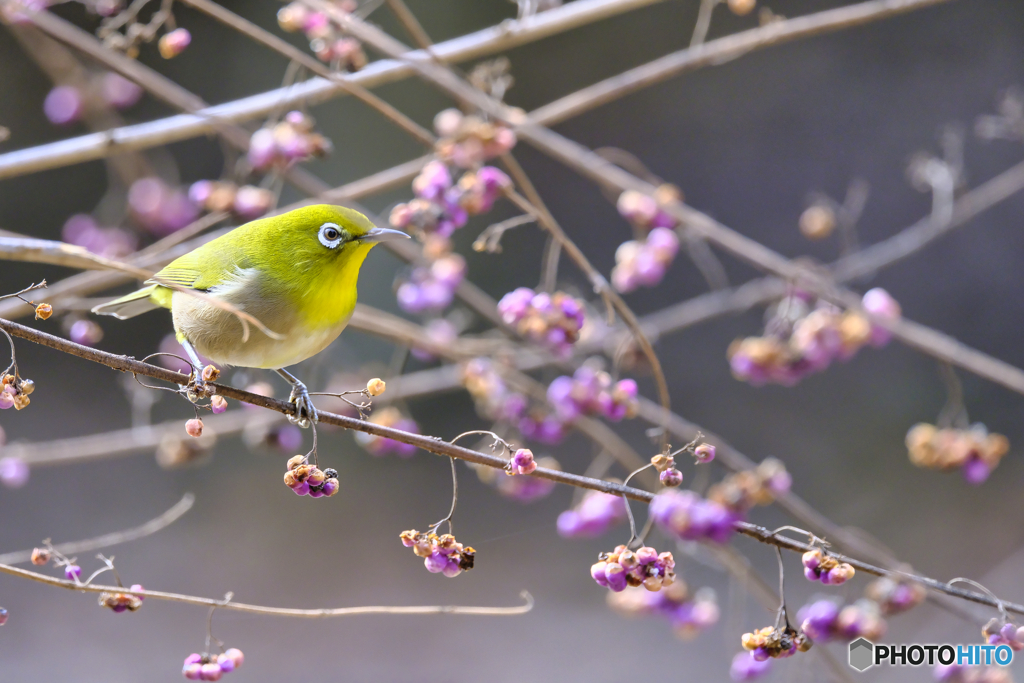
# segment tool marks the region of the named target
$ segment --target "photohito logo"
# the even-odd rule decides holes
[[[933,666],[937,663],[945,665],[957,664],[962,666],[991,665],[1008,666],[1013,660],[1013,650],[1007,645],[979,645],[925,644],[877,645],[862,637],[849,643],[849,665],[858,671],[862,672],[873,666],[882,664],[906,666],[917,666],[926,665]]]

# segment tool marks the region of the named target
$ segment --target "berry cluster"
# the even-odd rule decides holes
[[[611,281],[616,290],[625,293],[630,292],[641,286],[652,287],[658,284],[663,278],[668,267],[672,264],[679,250],[679,240],[674,231],[668,228],[658,227],[651,230],[643,240],[628,240],[619,246],[615,253],[615,263],[611,275]]]
[[[816,548],[804,553],[802,557],[805,578],[812,581],[818,581],[827,585],[841,585],[856,575],[854,567],[847,563],[839,561],[834,557]]]
[[[904,612],[920,604],[926,598],[927,592],[922,584],[897,581],[887,577],[881,577],[869,583],[864,592],[867,598],[874,601],[878,604],[881,614],[890,615]]]
[[[986,641],[990,645],[1007,645],[1014,651],[1019,651],[1024,649],[1024,627],[1018,627],[1014,623],[993,618],[982,628],[982,634]]]
[[[621,244],[615,254],[615,264],[611,276],[613,286],[620,292],[630,292],[641,286],[653,287],[659,283],[678,252],[680,242],[674,231],[679,221],[660,208],[659,204],[682,199],[678,188],[665,184],[657,189],[654,197],[632,190],[623,192],[616,203],[619,213],[633,225],[637,238]]]
[[[513,476],[517,474],[527,475],[532,473],[537,469],[538,465],[534,459],[534,455],[530,449],[520,448],[515,451],[505,469],[506,475]]]
[[[580,301],[563,292],[549,294],[544,292],[538,293],[529,288],[522,287],[505,294],[498,304],[498,310],[507,325],[515,327],[518,333],[526,339],[546,346],[559,356],[568,357],[571,353],[572,345],[577,341],[584,323],[584,306]]]
[[[718,622],[720,613],[713,590],[703,589],[691,596],[685,582],[678,578],[669,585],[663,585],[662,590],[655,592],[629,588],[620,592],[612,592],[608,594],[608,603],[614,610],[627,615],[662,614],[668,618],[674,631],[681,639],[688,640]]]
[[[720,543],[726,543],[734,531],[733,523],[741,518],[738,513],[715,501],[703,498],[691,491],[679,491],[675,489],[666,489],[657,494],[651,502],[649,508],[651,517],[664,532],[682,540],[704,540]]]
[[[660,208],[659,204],[681,201],[682,195],[679,189],[669,184],[663,184],[656,189],[654,197],[632,190],[624,191],[617,200],[617,208],[621,216],[631,223],[636,228],[642,230],[652,230],[657,228],[674,229],[679,223],[675,218]]]
[[[498,168],[486,166],[463,173],[456,183],[448,166],[441,161],[435,160],[428,163],[411,184],[416,197],[408,203],[398,204],[390,214],[389,220],[392,226],[412,231],[422,238],[433,235],[447,239],[459,228],[465,225],[469,216],[489,212],[495,201],[513,186],[510,178]]]
[[[627,516],[626,504],[621,496],[589,490],[583,496],[579,503],[572,509],[562,512],[557,519],[557,530],[562,537],[598,537],[615,525],[625,520]]]
[[[452,303],[456,290],[466,275],[466,262],[460,254],[449,253],[432,261],[429,266],[423,266],[413,269],[410,277],[399,285],[396,293],[399,306],[407,312],[416,314],[428,311],[440,311],[446,308]]]
[[[547,400],[554,408],[556,414],[563,422],[570,422],[580,415],[593,415],[598,414],[615,421],[634,417],[638,408],[638,390],[636,382],[631,379],[624,379],[613,383],[611,376],[607,372],[601,371],[589,364],[584,364],[575,371],[572,377],[561,376],[552,381],[547,390]]]
[[[832,305],[800,291],[787,297],[774,307],[767,325],[765,335],[737,340],[729,347],[728,356],[733,375],[756,386],[771,382],[791,387],[807,375],[823,371],[835,360],[848,360],[867,343],[877,347],[887,344],[891,335],[884,328],[872,324],[866,316],[856,311],[843,312]],[[893,321],[898,320],[901,314],[899,305],[884,289],[876,288],[867,292],[861,301],[865,311],[882,319]]]
[[[652,457],[651,464],[659,472],[659,479],[662,485],[671,488],[678,487],[683,481],[683,474],[676,468],[675,463],[674,454],[660,454]]]
[[[770,505],[776,497],[789,491],[793,481],[781,460],[769,457],[760,463],[755,469],[738,472],[730,475],[711,487],[708,492],[708,498],[730,509],[742,514],[757,505]]]
[[[98,604],[102,607],[110,609],[116,613],[120,613],[126,611],[133,612],[138,610],[142,605],[144,597],[128,593],[114,592],[102,592],[98,599]],[[130,588],[131,591],[139,591],[144,589],[141,584],[133,584]]]
[[[19,411],[27,407],[30,403],[29,395],[33,393],[35,388],[35,384],[33,380],[27,379],[23,379],[14,375],[7,374],[0,381],[0,410],[8,409],[12,407]]]
[[[801,626],[801,630],[815,640],[824,641],[837,639],[849,641],[861,637],[874,641],[882,637],[886,630],[886,623],[882,617],[878,604],[872,600],[863,599],[841,608],[835,601],[828,599],[820,599],[807,604],[797,611],[797,619]]]
[[[298,495],[308,495],[314,498],[334,496],[338,491],[340,486],[337,470],[330,468],[321,471],[316,465],[310,464],[306,461],[307,456],[296,455],[287,461],[288,470],[284,476],[284,483]]]
[[[451,108],[439,112],[434,119],[434,128],[440,138],[436,145],[436,152],[441,160],[461,168],[474,168],[486,161],[511,151],[517,142],[515,134],[511,129],[500,123],[485,120],[475,115],[465,115],[457,109]]]
[[[806,652],[812,647],[813,641],[805,633],[790,628],[780,629],[770,626],[745,634],[741,638],[741,644],[744,649],[750,652],[750,657],[759,661],[764,661],[770,658],[777,659],[790,657],[799,651]]]
[[[598,557],[598,562],[591,566],[591,576],[598,584],[615,592],[621,592],[628,586],[637,587],[641,585],[650,592],[656,592],[672,584],[675,579],[675,562],[671,552],[658,553],[654,548],[645,546],[631,552],[626,545],[619,545],[611,552],[602,552]]]
[[[44,100],[43,109],[46,118],[55,125],[69,125],[81,119],[88,109],[126,109],[137,103],[143,95],[143,89],[132,81],[112,72],[105,72],[94,76],[81,87],[74,85],[58,85],[49,92]]]
[[[976,424],[967,429],[942,428],[926,423],[919,423],[909,430],[906,437],[906,444],[911,462],[917,466],[942,470],[960,468],[965,480],[972,484],[979,484],[985,481],[1009,449],[1008,439],[1001,434],[989,433],[983,424]]]
[[[188,196],[191,202],[202,210],[209,212],[231,212],[243,220],[251,220],[266,214],[275,203],[275,194],[269,190],[251,185],[238,186],[232,182],[226,181],[198,180],[190,186]]]
[[[323,136],[314,132],[314,123],[311,117],[300,111],[290,111],[283,120],[272,127],[265,127],[258,130],[251,136],[247,159],[254,170],[263,171],[272,168],[286,168],[295,163],[314,157],[324,157],[332,151],[331,142]]]
[[[224,673],[230,673],[242,665],[244,661],[244,654],[238,648],[231,648],[219,655],[194,653],[185,658],[182,671],[183,676],[189,680],[218,681]]]
[[[401,457],[409,457],[417,451],[415,446],[383,437],[369,434],[365,432],[355,432],[355,439],[362,447],[375,456],[382,456],[394,453]],[[393,407],[388,407],[374,413],[369,421],[375,424],[407,432],[418,433],[418,425],[410,418],[404,417],[398,409]]]
[[[406,530],[399,535],[404,547],[410,547],[418,557],[423,557],[426,568],[432,573],[441,573],[450,578],[457,576],[463,571],[471,570],[474,566],[476,552],[473,548],[457,542],[454,536],[447,534],[439,536],[434,533],[421,533],[415,530]]]
[[[336,29],[326,13],[313,10],[300,2],[292,2],[279,9],[277,16],[279,26],[286,32],[303,32],[310,42],[310,49],[320,60],[331,65],[336,70],[358,71],[367,65],[368,60],[361,43],[353,38],[344,36],[340,30]],[[355,0],[343,0],[334,4],[341,12],[352,13],[357,7]]]
[[[565,437],[565,424],[555,416],[538,410],[530,410],[529,401],[523,394],[511,391],[495,368],[493,362],[487,358],[475,358],[466,363],[462,370],[462,382],[474,399],[478,412],[490,419],[503,421],[515,425],[524,437],[546,444],[557,444]]]
[[[118,228],[101,228],[89,214],[74,214],[66,220],[62,229],[62,239],[66,243],[82,247],[95,254],[110,258],[117,258],[125,256],[135,251],[137,247],[137,239],[135,235],[125,230]]]
[[[172,188],[158,177],[144,177],[133,182],[128,191],[128,207],[132,216],[138,224],[157,237],[162,237],[172,233],[190,224],[198,216],[199,210],[189,199],[187,193],[177,188]]]

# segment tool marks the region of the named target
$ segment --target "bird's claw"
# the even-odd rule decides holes
[[[295,405],[295,410],[294,414],[288,416],[289,422],[303,428],[308,428],[311,423],[317,423],[319,418],[318,413],[313,404],[307,389],[303,384],[293,386],[289,399],[289,402]]]

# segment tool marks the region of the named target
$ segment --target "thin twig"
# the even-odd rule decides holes
[[[324,78],[336,84],[347,92],[377,111],[425,145],[432,147],[434,143],[434,136],[429,131],[365,88],[353,83],[305,52],[301,51],[277,36],[210,0],[178,0],[206,14],[279,53]]]
[[[65,555],[72,555],[105,548],[140,539],[160,531],[176,521],[192,508],[195,498],[193,494],[187,493],[173,506],[159,516],[137,527],[110,533],[90,539],[53,545],[54,550]],[[11,565],[27,562],[31,559],[32,550],[27,550],[0,554],[0,564]]]
[[[0,328],[18,337],[116,369],[180,384],[187,382],[187,375],[76,344],[0,318]],[[435,454],[501,469],[508,465],[505,458],[488,455],[445,442],[437,438],[415,434],[341,415],[320,412],[320,422],[359,431],[409,444]],[[888,570],[845,555],[833,554],[836,558],[866,573],[917,582],[932,590],[981,604],[998,606],[996,601],[986,595],[958,589],[931,578],[902,571]],[[539,467],[530,475],[555,482],[627,497],[642,502],[650,502],[655,497],[652,493],[623,485],[550,469]],[[763,527],[745,522],[735,522],[734,527],[737,532],[764,543],[801,553],[811,550],[814,546],[778,535]],[[211,382],[217,394],[286,414],[294,414],[294,404]],[[68,588],[80,588],[76,584],[0,564],[0,572],[21,576]],[[251,606],[239,607],[234,603],[234,609],[280,614],[293,613],[303,616],[331,616],[322,610],[297,610],[283,611]],[[218,602],[209,599],[139,591],[139,595],[151,595],[209,606]],[[1024,615],[1024,605],[1003,602],[1004,609]]]
[[[133,590],[119,586],[85,585],[0,563],[0,573],[31,580],[48,585],[85,593],[98,593],[109,592],[133,595],[151,599],[218,608],[227,610],[272,616],[309,618],[323,618],[372,614],[413,615],[445,614],[466,615],[507,616],[525,614],[533,608],[534,600],[526,590],[520,593],[525,605],[513,607],[440,606],[374,606],[308,609],[280,608],[242,603],[181,594],[149,590]]]

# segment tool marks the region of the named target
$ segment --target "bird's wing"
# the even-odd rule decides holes
[[[228,234],[207,243],[173,261],[157,273],[151,283],[167,283],[202,291],[207,291],[231,278],[233,273],[247,265],[244,256],[233,240],[226,240],[232,233]]]

